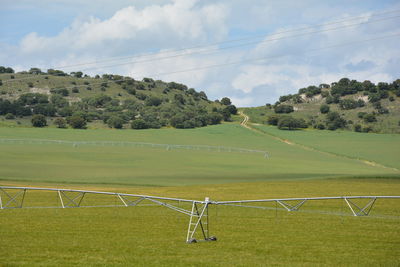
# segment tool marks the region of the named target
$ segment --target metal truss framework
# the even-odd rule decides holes
[[[351,212],[353,216],[368,216],[370,213],[375,203],[379,199],[400,199],[400,196],[349,196],[327,197],[299,198],[268,199],[250,200],[224,201],[212,201],[207,197],[204,201],[184,199],[120,193],[92,191],[50,188],[20,187],[0,186],[0,209],[29,208],[68,208],[91,207],[128,207],[150,205],[163,206],[183,214],[189,216],[189,221],[186,239],[186,243],[195,243],[199,241],[216,241],[216,237],[209,235],[209,205],[220,205],[240,207],[265,209],[268,208],[259,204],[274,203],[281,206],[285,210],[289,212],[298,211],[307,201],[330,200],[344,200]],[[27,192],[38,190],[56,193],[60,204],[56,206],[29,206],[25,204],[25,197]],[[114,204],[93,203],[89,205],[84,202],[88,195],[92,195],[111,196],[115,200]],[[191,206],[191,209],[186,209],[180,206],[181,202]],[[355,203],[356,200],[363,200],[368,200],[366,204]]]

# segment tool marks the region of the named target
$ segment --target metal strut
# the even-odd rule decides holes
[[[288,204],[288,203],[281,200],[277,200],[276,202],[280,204],[282,206],[288,211],[298,211],[303,204],[308,200],[305,199],[301,201],[300,201],[295,205]]]
[[[27,190],[26,188],[19,191],[13,195],[9,193],[5,190],[1,188],[0,189],[0,209],[13,208],[22,208],[23,206],[24,201],[26,192]],[[7,203],[5,196],[3,199],[1,196],[1,191],[8,199]],[[22,195],[20,202],[18,201],[18,197],[20,196]],[[4,199],[4,203],[3,201]]]
[[[368,216],[377,198],[371,198],[371,200],[362,208],[361,208],[356,204],[349,199],[345,197],[343,198],[352,212],[354,216]]]

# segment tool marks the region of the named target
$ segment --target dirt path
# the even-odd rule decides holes
[[[364,164],[371,166],[389,169],[396,170],[394,171],[400,172],[400,170],[396,168],[392,167],[386,166],[377,162],[372,161],[364,159],[350,157],[350,156],[343,155],[330,152],[324,151],[311,147],[291,141],[261,130],[253,127],[252,126],[249,122],[249,116],[246,115],[243,111],[239,111],[238,114],[243,117],[243,121],[241,122],[241,126],[245,127],[247,129],[258,132],[262,134],[267,135],[273,138],[274,139],[284,143],[288,145],[294,145],[301,148],[305,150],[313,151],[327,155],[343,158],[351,160],[355,160]]]
[[[248,121],[249,121],[249,117],[241,111],[237,112],[239,113],[239,115],[243,117],[243,121],[239,124],[242,124],[240,125],[248,129],[253,130],[254,130],[253,128],[247,125]]]

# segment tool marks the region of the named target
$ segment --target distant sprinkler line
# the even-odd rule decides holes
[[[368,39],[340,44],[319,48],[312,49],[305,51],[302,53],[295,53],[271,56],[261,58],[244,60],[211,65],[176,71],[163,73],[153,74],[148,74],[148,76],[160,76],[173,74],[180,73],[189,72],[207,69],[227,66],[231,65],[235,65],[243,63],[247,63],[267,60],[268,59],[273,59],[283,57],[290,55],[292,56],[299,55],[308,54],[306,53],[312,52],[339,47],[342,47],[357,44],[385,39],[393,37],[400,36],[400,33],[389,35]],[[86,87],[89,85],[74,85],[76,86],[62,87],[63,88],[71,88]],[[121,82],[125,79],[120,79],[118,80],[107,80],[110,82]],[[100,82],[88,84],[90,85],[96,85],[104,83],[104,81]],[[54,88],[57,89],[59,88]]]
[[[281,35],[281,34],[303,30],[314,29],[312,28],[318,27],[327,26],[350,21],[358,19],[367,18],[379,15],[394,13],[399,12],[400,10],[394,10],[396,11],[391,11],[379,13],[368,15],[354,17],[349,19],[311,26],[284,31],[269,35],[260,35],[255,37],[251,37],[231,40],[226,41],[212,44],[208,45],[201,45],[188,48],[184,48],[173,51],[164,51],[160,52],[152,53],[148,55],[134,56],[113,58],[110,59],[78,64],[73,65],[69,65],[57,67],[53,67],[54,69],[67,68],[78,66],[82,66],[86,65],[97,64],[104,62],[109,62],[132,58],[137,58],[154,56],[193,49],[198,48],[205,47],[209,47],[215,45],[240,41],[271,36]],[[160,58],[157,58],[139,61],[121,63],[113,65],[108,65],[97,67],[91,67],[83,70],[98,69],[108,67],[147,62],[155,61],[172,58],[196,54],[199,53],[201,54],[218,52],[220,50],[230,49],[243,46],[247,46],[253,44],[260,43],[260,41],[253,41],[253,42],[231,46],[219,48],[215,48],[208,51],[207,50],[190,52],[181,54],[177,54]],[[298,35],[282,37],[278,38],[261,41],[261,43],[267,42],[300,36],[310,34],[334,30],[344,28],[360,25],[372,23],[395,18],[399,17],[398,15],[393,17],[389,17],[376,20],[363,22],[349,25],[342,26],[330,29],[322,30],[299,34]],[[33,76],[17,79],[13,79],[5,80],[5,82],[11,82],[21,80],[30,79],[37,76]]]

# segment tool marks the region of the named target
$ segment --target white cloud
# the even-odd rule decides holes
[[[131,75],[135,78],[148,77],[184,83],[199,90],[203,90],[214,99],[229,96],[237,106],[258,105],[275,102],[280,95],[294,93],[300,88],[308,85],[334,82],[345,76],[352,79],[390,82],[400,76],[398,65],[400,58],[398,51],[398,37],[326,49],[326,47],[343,43],[350,43],[398,32],[398,19],[389,20],[336,30],[328,30],[333,27],[345,26],[362,21],[367,22],[375,19],[372,14],[383,9],[388,10],[400,10],[400,5],[385,1],[377,5],[373,0],[367,0],[360,3],[341,0],[329,4],[317,0],[294,1],[222,0],[176,0],[172,1],[152,0],[139,0],[127,7],[128,0],[116,0],[115,6],[108,11],[111,15],[106,16],[101,12],[101,16],[78,17],[67,27],[54,36],[32,32],[25,36],[17,46],[0,44],[0,58],[4,65],[13,66],[20,70],[36,66],[46,68],[63,65],[72,65],[104,58],[146,54],[148,52],[160,52],[222,41],[250,35],[271,34],[287,30],[341,20],[354,16],[366,15],[362,20],[341,23],[331,26],[315,27],[310,30],[327,30],[326,32],[310,34],[269,42],[267,36],[256,45],[224,50],[214,54],[192,54],[195,49],[186,49],[188,56],[162,59],[166,54],[159,54],[153,56],[156,61],[119,65],[114,63],[131,61],[119,61],[101,64],[103,68],[83,70],[90,74],[104,72]],[[206,66],[228,63],[248,59],[259,59],[257,61],[217,68],[202,68]],[[88,4],[83,5],[88,10],[99,10],[109,3],[104,0],[99,0],[89,9]],[[303,31],[296,31],[291,33],[281,34],[277,37],[297,35]],[[55,7],[51,1],[43,0],[40,5]],[[21,0],[19,5],[26,5],[33,2],[29,0]],[[64,6],[68,6],[70,1],[58,0]],[[197,69],[196,71],[181,72],[182,70]],[[73,71],[86,68],[78,66]],[[315,48],[321,50],[312,52]]]
[[[225,21],[228,11],[224,5],[214,4],[198,7],[196,0],[176,0],[172,3],[163,5],[150,5],[140,9],[133,6],[126,7],[116,12],[111,18],[103,20],[93,17],[83,21],[75,20],[72,24],[57,35],[50,37],[40,36],[36,33],[30,33],[20,43],[19,52],[25,55],[50,55],[60,60],[64,60],[67,53],[73,58],[90,55],[94,58],[100,56],[113,56],[123,53],[133,54],[145,52],[154,49],[176,48],[183,45],[188,46],[201,42],[222,40],[226,36],[227,30]]]

